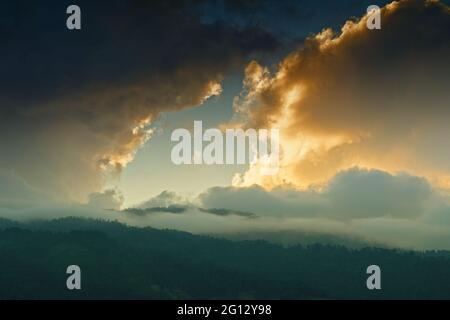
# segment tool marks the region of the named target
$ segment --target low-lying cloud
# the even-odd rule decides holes
[[[319,189],[298,190],[287,186],[268,190],[256,185],[242,188],[230,187],[212,187],[192,199],[166,191],[136,208],[124,210],[134,215],[126,215],[133,224],[147,223],[162,228],[173,228],[198,233],[218,234],[222,235],[239,233],[251,238],[253,234],[268,235],[288,233],[333,235],[339,237],[354,238],[374,243],[409,248],[420,248],[450,249],[448,242],[450,238],[450,199],[438,189],[434,189],[425,178],[412,176],[402,173],[394,175],[383,171],[354,168],[336,174],[327,184]],[[165,203],[163,207],[146,207],[146,204]],[[182,209],[175,213],[174,208]]]
[[[255,186],[245,188],[225,187],[213,187],[193,198],[166,191],[139,206],[122,210],[112,210],[110,201],[98,201],[106,206],[102,210],[99,206],[89,205],[70,205],[52,202],[47,199],[40,201],[37,193],[31,193],[26,204],[22,202],[18,203],[13,199],[3,199],[0,203],[2,217],[17,220],[28,220],[75,216],[118,221],[134,226],[176,229],[196,233],[224,236],[239,234],[244,235],[248,238],[281,238],[282,233],[290,236],[298,234],[301,239],[308,234],[323,235],[330,239],[334,237],[341,239],[358,239],[368,244],[372,243],[405,248],[424,249],[450,249],[450,200],[446,195],[431,187],[425,179],[404,174],[393,175],[385,172],[355,168],[338,174],[322,189],[304,191],[287,187],[268,190]],[[90,198],[110,199],[116,196],[113,191],[102,195],[95,195]],[[21,189],[24,196],[31,191],[17,179],[17,189]]]

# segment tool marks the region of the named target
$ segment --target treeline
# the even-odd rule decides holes
[[[73,218],[65,219],[19,223],[7,220],[0,220],[0,299],[43,299],[47,298],[68,299],[103,299],[107,298],[140,299],[337,299],[345,298],[370,299],[390,299],[394,298],[411,299],[450,299],[450,252],[418,252],[375,248],[349,249],[343,246],[323,245],[294,246],[288,248],[262,241],[230,241],[175,231],[128,227],[119,223]],[[382,291],[369,291],[366,286],[366,267],[373,264],[380,265],[382,273]],[[66,267],[73,264],[79,265],[82,271],[82,289],[69,291],[66,287]]]

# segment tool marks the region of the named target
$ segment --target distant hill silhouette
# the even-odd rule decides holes
[[[32,298],[87,299],[121,298],[158,299],[331,299],[354,298],[362,299],[423,298],[450,298],[450,253],[445,251],[416,252],[378,248],[349,249],[343,246],[315,244],[306,246],[285,247],[263,241],[231,241],[177,231],[127,227],[119,223],[77,218],[66,218],[57,220],[20,223],[0,219],[0,299]],[[382,272],[382,291],[369,291],[366,287],[366,267],[373,264],[380,265]],[[82,291],[71,291],[66,288],[66,267],[72,264],[80,265],[82,272]]]

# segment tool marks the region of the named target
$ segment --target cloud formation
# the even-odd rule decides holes
[[[242,65],[250,54],[274,49],[278,43],[265,31],[253,26],[239,28],[219,22],[210,24],[203,23],[199,16],[191,14],[191,6],[196,6],[195,2],[189,1],[112,1],[106,5],[100,2],[82,1],[77,2],[82,11],[82,30],[70,31],[65,28],[66,10],[65,3],[49,1],[32,2],[19,0],[5,2],[0,5],[0,39],[3,43],[0,62],[0,143],[2,147],[1,169],[14,172],[29,184],[61,198],[80,201],[87,200],[88,193],[100,191],[106,176],[119,172],[133,157],[135,152],[151,135],[146,126],[164,111],[174,111],[199,105],[209,97],[221,93],[220,81],[226,73]]]
[[[450,187],[449,108],[450,58],[450,12],[447,6],[437,1],[401,0],[382,8],[382,29],[371,31],[365,27],[366,17],[349,20],[338,34],[329,29],[312,36],[273,70],[252,61],[245,70],[244,90],[235,103],[236,121],[245,127],[280,128],[282,135],[282,161],[279,176],[262,178],[255,167],[234,179],[234,186],[210,188],[195,198],[189,198],[167,191],[135,208],[119,211],[122,199],[115,190],[100,191],[107,173],[120,171],[133,157],[134,153],[151,134],[146,128],[161,112],[178,110],[197,105],[221,91],[220,81],[225,73],[243,65],[247,58],[257,52],[273,50],[278,44],[265,30],[254,26],[238,27],[221,22],[206,23],[192,11],[192,1],[148,2],[144,1],[112,2],[106,7],[90,2],[79,1],[85,18],[81,33],[66,34],[63,4],[41,7],[21,0],[0,5],[0,36],[5,45],[0,62],[0,142],[3,150],[0,159],[0,203],[2,216],[26,219],[71,216],[83,216],[118,220],[132,225],[179,229],[198,233],[311,231],[362,237],[404,247],[450,249],[450,201],[441,188]],[[63,205],[54,199],[86,200],[86,205]]]
[[[111,212],[109,218],[114,218],[131,225],[176,229],[195,233],[208,234],[240,239],[261,239],[290,244],[326,239],[352,245],[368,245],[372,244],[415,249],[449,249],[450,231],[450,198],[431,186],[425,178],[401,173],[394,175],[384,171],[353,168],[338,173],[325,185],[318,189],[300,190],[286,185],[269,190],[257,185],[246,187],[213,187],[196,196],[187,197],[174,192],[166,191],[134,208]]]
[[[361,219],[385,217],[414,219],[419,217],[426,212],[428,201],[432,199],[435,192],[425,179],[404,174],[400,174],[395,176],[388,173],[376,170],[362,170],[355,168],[339,173],[328,182],[321,191],[311,190],[302,191],[286,187],[275,188],[269,191],[257,185],[242,188],[230,187],[216,187],[208,190],[199,196],[201,203],[207,207],[224,207],[236,210],[254,212],[262,216],[283,217],[326,218],[347,221],[353,219]]]
[[[235,179],[235,186],[249,186],[255,183],[268,187],[290,184],[305,188],[315,184],[323,184],[338,172],[355,166],[380,169],[391,172],[405,171],[413,175],[426,176],[434,184],[445,187],[450,186],[450,156],[448,138],[450,131],[447,121],[450,116],[450,92],[447,87],[450,82],[450,8],[439,1],[401,0],[383,7],[381,11],[382,30],[370,30],[366,28],[367,15],[358,20],[349,20],[338,34],[329,28],[307,39],[304,46],[288,55],[273,71],[253,61],[246,69],[245,89],[235,102],[236,121],[247,127],[280,128],[283,154],[279,176],[268,178],[257,175],[258,168],[252,168],[245,174]]]
[[[425,179],[404,174],[393,175],[376,170],[354,169],[338,173],[323,189],[303,191],[293,188],[286,187],[267,190],[257,185],[245,188],[225,187],[213,187],[193,198],[166,191],[140,206],[123,210],[111,210],[116,195],[113,191],[92,195],[90,205],[70,205],[52,202],[39,193],[33,192],[19,180],[15,180],[16,188],[13,193],[20,189],[20,199],[9,197],[0,201],[1,216],[9,219],[22,220],[44,219],[75,216],[118,221],[132,226],[176,229],[195,233],[234,237],[254,239],[265,239],[284,242],[285,236],[292,239],[287,242],[293,243],[318,239],[338,240],[342,243],[356,243],[373,244],[415,249],[450,249],[450,198],[431,187]]]
[[[304,191],[286,186],[268,190],[256,185],[249,187],[212,187],[196,197],[189,199],[171,192],[167,192],[150,200],[149,203],[161,203],[159,198],[164,198],[165,207],[153,207],[146,209],[138,207],[132,215],[126,214],[119,218],[133,225],[150,225],[161,228],[172,228],[197,233],[203,233],[244,238],[283,239],[283,234],[299,239],[313,235],[350,240],[356,239],[365,243],[373,243],[404,248],[425,249],[449,249],[450,231],[450,198],[431,186],[426,179],[405,174],[393,175],[382,171],[353,168],[336,174],[321,190],[311,189]],[[183,208],[174,214],[173,208]],[[183,198],[182,204],[176,202]]]

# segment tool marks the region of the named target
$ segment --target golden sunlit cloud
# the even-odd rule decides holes
[[[434,184],[447,186],[450,178],[450,149],[448,143],[450,128],[446,119],[450,119],[450,93],[448,89],[450,64],[450,12],[447,6],[437,1],[404,0],[393,3],[381,9],[382,30],[369,30],[366,26],[367,16],[346,23],[338,35],[330,29],[325,29],[320,33],[307,39],[302,47],[288,55],[273,72],[253,61],[246,69],[243,92],[235,101],[236,120],[246,127],[280,128],[282,156],[278,177],[259,177],[257,168],[253,166],[245,173],[234,178],[234,186],[249,186],[256,183],[269,189],[284,184],[291,184],[301,188],[320,186],[338,172],[352,167],[375,168],[391,172],[405,171],[415,175],[425,176]]]

